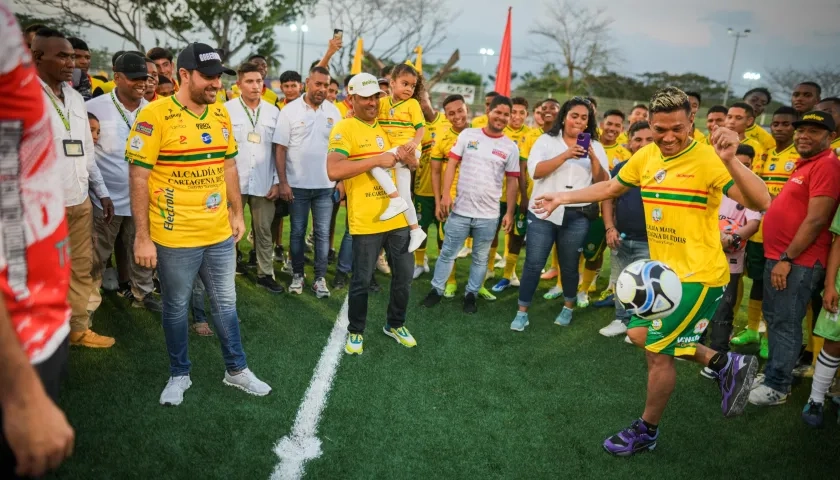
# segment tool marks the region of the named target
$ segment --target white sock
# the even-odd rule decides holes
[[[830,356],[826,352],[824,348],[819,354],[816,364],[812,382],[812,388],[810,396],[810,400],[816,403],[823,404],[828,390],[840,365],[840,358]]]

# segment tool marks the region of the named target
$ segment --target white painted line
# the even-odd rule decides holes
[[[316,436],[318,424],[326,404],[336,371],[343,352],[347,334],[348,318],[348,302],[346,298],[329,337],[328,343],[323,350],[303,400],[299,408],[290,434],[282,438],[273,448],[280,460],[270,477],[271,480],[298,480],[303,476],[305,463],[322,455],[321,442]]]

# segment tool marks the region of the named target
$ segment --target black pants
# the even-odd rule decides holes
[[[39,375],[47,395],[51,398],[53,402],[58,403],[60,384],[66,368],[69,350],[69,340],[66,338],[53,355],[43,362],[34,366]],[[0,412],[0,478],[4,479],[15,479],[20,478],[15,475],[16,461],[13,453],[9,447],[4,436],[2,436],[2,412]]]
[[[733,329],[734,315],[735,315],[734,308],[737,302],[738,286],[742,274],[738,273],[730,273],[730,281],[724,290],[723,296],[713,317],[711,323],[711,331],[709,335],[710,343],[709,348],[721,353],[727,353],[730,349],[729,341]]]
[[[380,251],[384,248],[391,270],[392,279],[390,289],[390,298],[386,316],[387,324],[395,328],[401,327],[405,321],[413,272],[414,256],[408,252],[409,238],[408,227],[379,234],[353,235],[352,240],[353,262],[353,273],[350,285],[348,301],[349,332],[359,334],[364,332],[368,308],[368,299],[370,283]]]

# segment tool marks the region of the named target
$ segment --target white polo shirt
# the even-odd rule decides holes
[[[592,185],[593,181],[591,167],[591,161],[588,157],[567,160],[558,168],[545,177],[534,180],[534,186],[529,205],[529,210],[533,211],[535,199],[546,193],[575,191]],[[554,158],[569,149],[561,135],[554,137],[543,133],[532,146],[527,164],[529,174],[533,179],[536,167],[539,163]],[[601,143],[593,140],[592,147],[601,166],[609,176],[609,170],[607,162],[607,155]],[[546,220],[561,226],[565,211],[565,207],[559,207]],[[568,205],[566,206],[577,207],[589,205],[589,203]]]
[[[100,123],[100,134],[99,141],[95,148],[95,161],[100,171],[115,208],[115,215],[127,217],[131,216],[129,187],[129,165],[125,160],[125,146],[132,127],[139,112],[148,103],[145,99],[141,99],[139,107],[133,112],[128,110],[119,100],[115,90],[107,94],[89,100],[85,105],[88,111],[97,117]],[[100,200],[95,195],[90,198],[97,207],[102,208]]]
[[[489,219],[499,219],[499,199],[502,193],[502,184],[508,176],[519,177],[520,173],[519,160],[519,150],[516,143],[501,133],[497,136],[491,136],[482,128],[469,128],[462,131],[449,154],[450,159],[460,163],[460,172],[457,185],[457,192],[453,212],[459,215],[472,218]]]
[[[277,107],[261,99],[260,104],[256,110],[252,110],[244,104],[240,96],[224,104],[231,118],[233,133],[238,145],[238,153],[236,160],[240,183],[241,194],[265,197],[272,186],[278,183],[276,171],[274,146],[271,140],[274,136],[277,119],[280,112]]]
[[[327,174],[326,163],[330,131],[342,118],[338,108],[331,102],[325,100],[319,107],[314,108],[305,102],[304,95],[284,106],[277,119],[277,126],[273,139],[274,143],[287,147],[286,168],[287,181],[291,187],[305,189],[326,189],[334,187],[335,182],[330,181]]]
[[[57,162],[60,166],[61,178],[64,191],[65,207],[81,205],[89,196],[89,188],[98,197],[108,197],[109,193],[95,160],[94,145],[84,100],[82,96],[66,83],[62,84],[64,102],[57,98],[43,80],[39,78],[41,84],[45,106],[50,118]],[[68,156],[65,141],[74,142],[74,147],[68,147],[75,149],[80,142],[83,154],[79,156]]]

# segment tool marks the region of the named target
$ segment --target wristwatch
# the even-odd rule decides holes
[[[785,262],[792,263],[793,261],[793,259],[788,256],[787,252],[784,252],[780,255],[779,260],[781,262]]]

